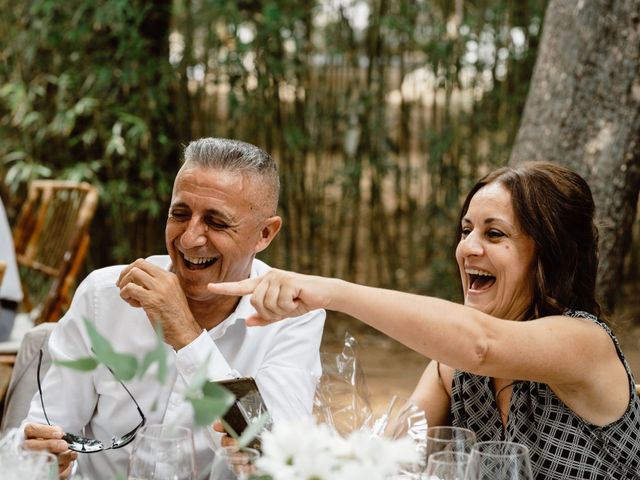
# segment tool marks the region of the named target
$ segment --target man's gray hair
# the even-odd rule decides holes
[[[260,148],[252,144],[236,140],[209,137],[196,140],[189,143],[185,149],[183,167],[195,166],[199,167],[219,169],[241,173],[250,173],[261,175],[274,190],[276,205],[279,192],[279,178],[276,163],[270,155]]]

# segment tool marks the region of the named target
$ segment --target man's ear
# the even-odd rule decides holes
[[[256,245],[255,249],[255,253],[261,252],[268,247],[271,242],[275,237],[279,231],[282,225],[282,220],[280,216],[273,216],[266,219],[263,223],[261,227],[260,233],[260,237]]]

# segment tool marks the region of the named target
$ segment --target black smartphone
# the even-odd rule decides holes
[[[265,404],[254,379],[250,377],[242,377],[240,378],[218,381],[217,383],[227,389],[236,396],[236,400],[234,403],[223,417],[223,419],[234,431],[237,435],[241,435],[248,425],[258,417],[268,412]],[[260,441],[256,436],[249,446],[253,448],[260,448]]]

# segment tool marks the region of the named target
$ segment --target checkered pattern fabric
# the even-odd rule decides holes
[[[600,479],[640,479],[640,400],[636,394],[634,378],[616,338],[608,327],[591,314],[577,311],[567,311],[565,315],[590,319],[605,329],[612,339],[627,371],[631,396],[629,407],[623,416],[615,422],[604,427],[598,427],[587,423],[571,411],[560,401],[546,384],[526,381],[514,382],[506,430],[503,430],[492,388],[491,378],[456,371],[453,382],[451,411],[453,425],[468,428],[476,432],[479,441],[504,440],[517,442],[527,445],[530,449],[533,472],[536,480]]]

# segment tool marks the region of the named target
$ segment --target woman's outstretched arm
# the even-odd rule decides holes
[[[624,408],[626,373],[612,342],[604,330],[589,320],[569,317],[549,317],[523,322],[498,319],[480,311],[442,299],[359,285],[337,279],[298,274],[274,269],[264,276],[235,283],[210,284],[209,289],[217,294],[238,295],[252,294],[252,302],[258,315],[247,320],[250,325],[262,325],[319,308],[343,312],[375,328],[425,356],[457,369],[488,376],[507,379],[536,381],[552,385],[563,400],[568,397],[563,392],[581,392],[582,403],[593,403],[599,411],[606,401],[610,401],[612,390],[621,400],[617,403]]]

